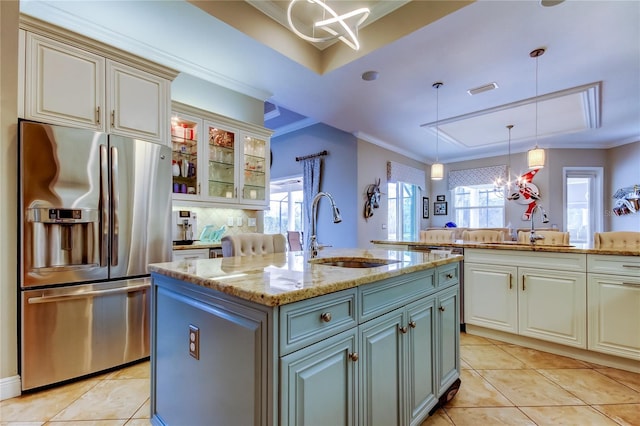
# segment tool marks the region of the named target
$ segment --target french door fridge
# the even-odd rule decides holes
[[[92,131],[20,120],[19,125],[19,219],[20,371],[23,390],[31,389],[83,376],[147,357],[149,353],[149,296],[150,280],[146,265],[171,260],[171,152],[168,146]]]

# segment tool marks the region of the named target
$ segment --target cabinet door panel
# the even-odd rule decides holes
[[[438,395],[442,395],[446,390],[459,376],[459,312],[458,287],[439,295],[436,302],[438,313],[437,325],[439,341],[438,348],[438,359],[437,363],[438,367]]]
[[[357,425],[356,385],[357,381],[357,363],[350,358],[350,354],[357,352],[357,327],[337,335],[281,358],[281,425]]]
[[[434,368],[436,356],[435,351],[436,322],[435,317],[435,302],[434,298],[415,302],[407,307],[409,329],[408,330],[408,377],[407,399],[410,405],[410,424],[415,424],[417,420],[423,418],[435,404],[435,385]]]
[[[96,55],[28,32],[27,37],[27,53],[25,95],[25,117],[54,124],[69,125],[98,130],[104,130],[104,75],[105,59]]]
[[[464,263],[464,275],[465,285],[464,292],[465,322],[471,324],[513,333],[518,333],[517,314],[517,268],[509,266],[489,265],[482,264]]]
[[[405,424],[404,415],[406,411],[405,397],[402,386],[405,382],[405,343],[399,327],[406,325],[404,310],[399,309],[367,322],[361,328],[360,335],[361,361],[360,370],[361,424],[376,426],[401,425]]]
[[[165,139],[167,131],[164,127],[168,120],[169,103],[167,81],[161,78],[137,69],[110,61],[107,61],[109,79],[110,79],[108,112],[112,114],[111,121],[111,132],[118,134],[166,143]]]
[[[581,348],[586,348],[586,274],[573,272],[542,270],[530,268],[519,268],[519,328],[520,334],[545,340]]]
[[[588,349],[632,359],[640,360],[640,279],[631,277],[590,274],[588,286],[588,299],[589,303],[588,318],[589,330]]]

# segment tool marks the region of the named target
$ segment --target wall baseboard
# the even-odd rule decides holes
[[[21,379],[19,375],[3,378],[0,379],[0,401],[22,395],[21,394]]]

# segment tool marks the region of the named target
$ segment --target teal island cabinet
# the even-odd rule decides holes
[[[152,279],[151,411],[153,425],[419,425],[438,406],[452,397],[460,384],[459,335],[459,281],[462,256],[390,250],[324,249],[319,258],[309,260],[300,252],[241,257],[191,260],[151,265]]]

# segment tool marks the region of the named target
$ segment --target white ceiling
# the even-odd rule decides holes
[[[22,12],[100,40],[194,76],[277,105],[306,117],[296,128],[311,123],[322,122],[422,161],[434,161],[436,154],[436,135],[428,130],[436,120],[436,93],[431,84],[440,80],[438,118],[440,123],[439,160],[445,162],[503,154],[507,152],[507,124],[513,124],[512,152],[525,151],[535,144],[535,103],[529,103],[536,94],[536,64],[528,52],[542,46],[547,52],[538,59],[538,94],[550,98],[552,93],[567,91],[568,97],[538,102],[538,144],[545,148],[606,148],[640,140],[640,1],[566,1],[554,7],[542,7],[538,1],[477,1],[405,35],[390,18],[412,4],[404,5],[366,29],[378,38],[377,42],[362,37],[363,48],[320,72],[272,43],[278,39],[241,30],[243,22],[221,21],[201,9],[235,7],[236,2],[132,1],[22,1]],[[466,91],[496,81],[498,89],[471,96]],[[367,83],[359,77],[367,70],[379,70],[380,78]],[[323,46],[322,54],[340,57],[339,46]],[[573,95],[573,88],[594,84],[589,92]],[[389,2],[366,1],[373,7],[390,7]],[[439,6],[443,2],[428,2],[421,4]],[[381,41],[386,32],[395,36]],[[266,2],[281,7],[283,2]],[[325,55],[320,62],[331,60]]]

